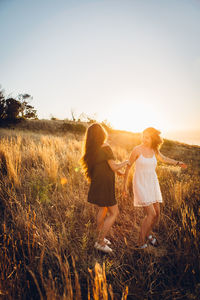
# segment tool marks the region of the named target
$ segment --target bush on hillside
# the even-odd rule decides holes
[[[85,133],[86,129],[86,125],[85,127],[82,123],[76,122],[66,122],[68,123],[64,123],[60,126],[60,130],[63,132],[67,132],[80,133]]]

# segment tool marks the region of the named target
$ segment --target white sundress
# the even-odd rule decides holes
[[[133,184],[134,202],[134,206],[140,206],[138,207],[148,206],[152,204],[157,202],[162,203],[162,196],[157,176],[156,172],[156,168],[157,162],[155,155],[154,156],[150,158],[146,158],[141,153],[135,163],[135,170],[133,178]]]

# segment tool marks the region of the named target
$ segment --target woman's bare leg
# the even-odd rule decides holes
[[[144,211],[146,215],[142,222],[140,231],[139,240],[139,245],[143,245],[145,243],[146,239],[146,238],[149,234],[152,229],[152,227],[154,223],[155,217],[156,219],[156,213],[153,204],[146,207],[144,207]]]
[[[152,231],[154,227],[159,223],[160,217],[160,203],[156,202],[158,203],[154,203],[153,205],[156,215],[154,221],[152,225]],[[151,234],[151,232],[148,233]]]
[[[160,203],[156,202],[158,203],[154,203],[153,205],[156,213],[156,217],[153,225],[154,226],[159,223],[160,217]]]
[[[107,207],[99,207],[99,209],[97,215],[97,228],[98,232],[100,232],[102,228],[104,222],[105,216],[106,218],[107,210],[108,210]]]
[[[107,215],[103,223],[103,225],[101,225],[101,231],[99,237],[99,243],[104,244],[104,242],[103,241],[113,224],[119,212],[117,203],[116,205],[109,207],[107,207],[107,211],[109,212],[109,215]]]

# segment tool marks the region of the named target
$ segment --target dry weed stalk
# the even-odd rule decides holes
[[[5,164],[6,171],[11,182],[17,187],[19,187],[21,183],[21,178],[20,174],[21,168],[21,136],[17,136],[17,139],[11,138],[10,140],[7,138],[3,138],[0,142],[0,151],[1,155],[5,160]]]

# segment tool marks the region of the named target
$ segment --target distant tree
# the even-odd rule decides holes
[[[75,122],[76,122],[75,110],[73,109],[71,109],[71,113],[72,121]]]
[[[107,128],[113,129],[112,128],[112,126],[110,122],[106,119],[100,123]]]
[[[80,122],[94,123],[97,122],[96,117],[97,119],[97,115],[96,113],[92,115],[94,116],[89,116],[89,115],[83,112],[82,112],[79,117],[78,120]]]
[[[86,121],[90,124],[98,122],[97,121],[97,117],[95,112],[93,115],[94,116],[87,116],[88,121]]]
[[[17,98],[18,99],[12,98],[5,98],[4,92],[1,88],[0,91],[0,121],[7,122],[14,122],[18,120],[26,119],[37,118],[37,114],[36,111],[32,105],[30,105],[31,99],[32,101],[32,96],[28,94],[19,94]]]
[[[112,127],[109,121],[107,120],[105,120],[101,122],[101,125],[105,128],[107,132],[111,132],[112,131]]]
[[[20,103],[19,117],[20,116],[24,119],[37,118],[37,113],[33,106],[30,105],[31,100],[32,102],[33,97],[31,95],[27,94],[20,94],[18,95],[18,99]]]
[[[5,115],[6,100],[5,101],[4,91],[2,90],[0,90],[0,120],[3,120],[5,118],[6,114]]]
[[[51,114],[50,117],[50,119],[53,121],[55,121],[60,120]]]
[[[80,122],[87,122],[88,120],[88,118],[86,114],[82,112],[77,118],[77,121]]]
[[[6,117],[5,119],[9,121],[13,121],[17,120],[17,119],[19,115],[21,105],[20,102],[13,98],[10,98],[6,99],[6,105],[5,109]]]

